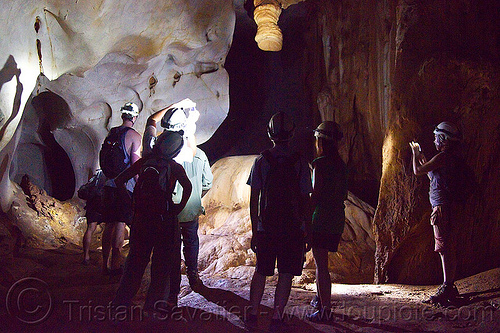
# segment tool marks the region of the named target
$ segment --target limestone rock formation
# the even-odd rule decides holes
[[[471,184],[465,200],[457,209],[454,222],[456,226],[458,263],[458,277],[470,275],[500,265],[500,208],[497,203],[500,198],[498,170],[500,166],[499,153],[500,118],[497,111],[500,106],[500,77],[498,69],[500,50],[497,41],[500,33],[496,20],[500,4],[494,1],[455,3],[451,6],[404,1],[400,7],[397,22],[394,83],[389,117],[390,121],[384,144],[384,168],[381,182],[380,199],[375,220],[375,230],[377,234],[376,279],[381,282],[394,281],[409,283],[439,282],[441,278],[438,256],[432,253],[432,235],[429,225],[428,180],[424,177],[416,179],[410,171],[408,142],[415,139],[421,142],[423,152],[430,158],[434,151],[432,129],[443,120],[453,121],[461,128],[463,135],[460,151],[469,170],[462,178],[462,182]]]
[[[203,274],[216,275],[233,278],[249,277],[254,273],[255,255],[250,249],[251,229],[249,210],[250,187],[246,184],[251,168],[256,156],[249,156],[227,157],[216,162],[212,167],[214,178],[213,187],[202,200],[206,209],[206,215],[200,218],[200,251],[199,264]],[[351,194],[346,202],[346,225],[339,248],[338,253],[330,255],[330,268],[335,282],[354,283],[371,283],[373,278],[375,243],[372,231],[372,224],[374,209]],[[302,283],[309,282],[314,282],[314,275],[310,271],[315,269],[312,253],[308,251],[303,276],[297,280]]]
[[[477,184],[466,205],[459,209],[455,223],[459,226],[459,277],[473,274],[500,265],[499,206],[499,177],[494,175],[499,166],[499,148],[498,144],[500,121],[497,110],[500,104],[500,78],[498,68],[500,50],[497,41],[500,33],[496,15],[500,8],[498,1],[467,1],[444,3],[436,1],[387,0],[362,2],[354,1],[318,1],[313,30],[318,32],[309,54],[317,65],[308,75],[308,81],[323,119],[336,120],[345,131],[345,141],[341,149],[350,171],[350,190],[370,203],[378,201],[374,222],[374,232],[376,243],[375,281],[419,284],[440,282],[442,277],[438,256],[433,253],[433,238],[429,220],[428,181],[426,177],[416,178],[411,171],[409,141],[416,140],[420,142],[427,157],[434,156],[432,127],[445,120],[455,122],[463,131],[462,153]]]
[[[189,1],[181,0],[140,2],[100,1],[91,3],[51,0],[47,1],[11,1],[5,4],[1,14],[2,33],[0,61],[3,65],[0,75],[0,187],[2,211],[8,210],[12,201],[12,180],[19,182],[22,175],[28,173],[35,184],[44,188],[52,195],[58,194],[60,199],[69,199],[96,167],[97,151],[108,130],[120,123],[119,107],[132,100],[142,110],[135,127],[142,133],[146,118],[156,110],[187,97],[195,101],[200,112],[198,139],[200,143],[208,139],[224,119],[229,109],[228,76],[224,68],[224,61],[232,41],[235,17],[231,1]],[[16,19],[9,17],[15,11]],[[63,173],[67,178],[58,178]]]
[[[45,191],[39,188],[31,182],[28,176],[24,176],[21,183],[20,191],[16,192],[9,214],[14,225],[21,232],[22,244],[30,247],[44,249],[53,249],[69,244],[81,245],[82,238],[86,225],[86,220],[82,216],[84,212],[82,208],[78,203],[68,201],[62,202],[47,195]]]
[[[252,14],[257,25],[257,31],[255,36],[255,40],[262,51],[278,51],[282,50],[283,38],[282,32],[278,24],[278,21],[282,11],[282,8],[285,9],[289,6],[305,0],[253,0],[254,9]]]

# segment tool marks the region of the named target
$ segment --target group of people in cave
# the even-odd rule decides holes
[[[151,258],[151,281],[144,306],[145,310],[154,310],[154,306],[176,307],[181,281],[181,242],[183,246],[184,261],[190,286],[195,290],[202,285],[198,272],[199,239],[198,234],[198,217],[205,212],[201,204],[201,197],[211,188],[213,177],[207,155],[196,145],[195,130],[199,113],[194,102],[186,99],[153,113],[147,120],[143,137],[132,128],[139,114],[139,107],[133,103],[126,103],[121,109],[122,124],[111,129],[102,146],[99,158],[101,169],[84,187],[101,182],[102,190],[87,200],[86,206],[87,228],[83,239],[84,251],[83,264],[89,265],[91,239],[98,223],[105,222],[102,238],[102,274],[112,276],[122,276],[113,305],[129,305],[140,287],[143,274]],[[122,248],[127,224],[130,226],[129,253],[123,266],[122,262]],[[157,134],[157,122],[165,130]]]
[[[121,275],[120,284],[113,302],[115,306],[128,306],[140,287],[143,274],[151,258],[151,280],[144,306],[145,311],[170,311],[177,306],[181,277],[181,241],[190,286],[195,291],[204,286],[198,275],[198,217],[204,213],[200,198],[211,188],[213,178],[208,160],[204,152],[196,146],[195,133],[199,113],[191,100],[186,99],[153,113],[148,119],[143,137],[132,128],[140,112],[136,104],[128,103],[121,108],[123,124],[111,130],[103,145],[118,142],[125,157],[124,164],[113,172],[106,170],[105,154],[101,150],[100,163],[103,170],[104,198],[96,204],[87,199],[88,228],[84,238],[84,265],[90,262],[90,239],[98,223],[106,222],[102,238],[103,275]],[[301,154],[294,151],[289,143],[294,134],[296,123],[284,112],[277,112],[270,120],[266,131],[274,146],[262,152],[254,162],[247,183],[250,187],[250,216],[252,228],[251,249],[256,253],[256,268],[251,282],[249,310],[243,319],[247,327],[254,329],[259,327],[259,306],[265,289],[266,277],[274,275],[277,264],[278,274],[270,331],[279,331],[284,325],[284,310],[290,294],[293,276],[301,276],[306,252],[312,249],[316,267],[316,279],[317,293],[311,303],[315,310],[307,319],[316,322],[332,320],[331,281],[329,270],[329,252],[337,252],[345,224],[344,202],[347,198],[347,168],[339,153],[338,147],[343,135],[341,128],[335,121],[324,121],[314,130],[316,158],[309,164]],[[456,263],[452,217],[459,166],[462,162],[456,152],[460,137],[459,129],[450,122],[441,122],[434,131],[437,154],[430,160],[426,159],[418,143],[411,142],[413,170],[416,176],[427,174],[430,180],[431,224],[434,230],[435,250],[441,257],[444,282],[428,302],[442,305],[453,301],[459,294],[454,284]],[[126,224],[130,225],[130,250],[122,269],[121,254]],[[157,133],[157,122],[160,122],[163,132]]]

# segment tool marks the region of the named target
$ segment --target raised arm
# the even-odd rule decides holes
[[[432,158],[431,160],[427,161],[424,155],[416,149],[412,148],[412,152],[413,154],[412,159],[413,171],[416,176],[424,175],[431,171],[438,169],[444,165],[444,155],[441,153],[439,153]]]
[[[156,123],[162,119],[168,109],[172,107],[173,104],[170,104],[170,105],[154,113],[148,117],[147,121],[146,126],[151,125],[156,127]]]

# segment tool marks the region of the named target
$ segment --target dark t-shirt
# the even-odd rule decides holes
[[[347,197],[347,169],[345,164],[339,156],[322,156],[317,158],[312,162],[313,168],[313,197],[315,206],[312,220],[313,232],[327,233],[332,234],[342,234],[345,222],[344,201]]]

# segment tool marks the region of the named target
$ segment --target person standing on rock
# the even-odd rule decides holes
[[[133,213],[132,204],[129,197],[121,197],[113,180],[118,174],[140,159],[141,155],[141,145],[142,137],[136,130],[132,128],[139,114],[139,110],[137,105],[133,103],[126,103],[121,109],[122,124],[111,129],[102,146],[99,156],[100,166],[105,175],[109,180],[105,183],[104,190],[105,205],[104,218],[105,226],[102,237],[103,270],[103,274],[118,275],[123,273],[121,252],[124,240],[125,230],[125,225],[130,224]],[[130,194],[132,193],[136,182],[136,178],[132,178],[126,183],[126,188]],[[108,269],[108,263],[111,252],[111,258]]]
[[[460,133],[457,127],[452,123],[445,121],[436,126],[433,133],[435,137],[434,143],[438,153],[428,161],[420,149],[420,144],[411,141],[413,171],[416,176],[427,174],[430,180],[430,186],[429,195],[432,211],[430,218],[430,222],[433,227],[435,246],[434,251],[439,253],[441,260],[443,275],[443,283],[427,302],[443,305],[453,302],[459,293],[454,283],[457,263],[455,249],[455,241],[452,218],[453,206],[459,193],[458,184],[464,179],[460,179],[459,171],[463,165],[463,161],[457,154],[457,148],[460,141]]]
[[[331,305],[331,281],[328,269],[328,253],[337,251],[345,223],[344,202],[347,198],[347,168],[338,151],[338,142],[342,139],[343,135],[339,125],[332,121],[324,121],[314,131],[316,152],[317,158],[312,162],[313,170],[313,190],[311,198],[314,211],[312,217],[312,247],[316,268],[316,282],[318,294],[312,304],[318,310],[307,318],[312,322],[324,321],[330,319]]]
[[[258,319],[259,307],[265,287],[266,277],[274,275],[275,266],[277,262],[279,276],[274,299],[274,311],[272,317],[270,329],[274,331],[279,330],[283,324],[284,310],[290,294],[293,276],[301,276],[304,257],[305,240],[309,230],[310,218],[307,218],[309,207],[309,195],[312,191],[310,169],[307,161],[289,147],[289,142],[294,133],[295,125],[291,119],[283,112],[278,112],[272,116],[268,126],[268,134],[273,143],[273,147],[262,152],[253,165],[247,184],[251,186],[250,203],[250,214],[252,229],[251,249],[256,253],[257,262],[250,289],[250,312],[245,314],[245,324],[251,329],[258,327]]]

